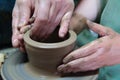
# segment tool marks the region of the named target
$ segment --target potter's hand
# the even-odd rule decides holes
[[[120,34],[117,33],[111,29],[95,23],[89,21],[87,22],[89,27],[89,28],[96,32],[97,33],[102,37],[98,39],[80,48],[79,49],[72,52],[67,56],[64,58],[63,62],[64,64],[58,67],[58,70],[65,73],[72,72],[86,71],[90,70],[94,70],[104,66],[108,66],[118,64],[120,63]]]
[[[27,25],[31,14],[32,9],[33,11],[34,4],[34,0],[16,0],[16,2],[13,10],[12,17],[13,17],[12,22],[12,30],[13,28],[12,32],[13,30],[12,41],[13,47],[17,47],[21,49],[23,52],[24,49],[23,40],[22,36],[23,38],[23,34],[19,32],[21,31],[18,30],[18,27],[22,27],[26,25],[26,23]]]
[[[59,35],[59,37],[64,37],[66,34],[68,30],[68,26],[74,9],[74,4],[73,0],[36,0],[35,11],[33,15],[35,18],[34,24],[31,30],[31,35],[32,39],[37,40],[43,40],[49,36],[55,29],[60,23]]]
[[[59,31],[59,35],[60,37],[64,37],[67,32],[69,23],[70,22],[70,18],[71,18],[74,7],[74,3],[73,0],[64,0],[66,1],[62,0],[16,0],[16,2],[15,6],[13,10],[13,20],[12,22],[13,30],[12,43],[14,47],[18,47],[22,50],[24,49],[23,46],[24,48],[23,41],[23,34],[26,28],[30,26],[26,26],[28,23],[31,16],[35,18],[34,25],[32,28],[31,35],[33,39],[40,39],[45,38],[50,35],[59,23],[61,22],[61,26]]]

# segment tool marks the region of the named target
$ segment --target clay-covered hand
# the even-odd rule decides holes
[[[107,66],[115,65],[116,64],[120,64],[120,34],[119,34],[111,29],[107,27],[101,25],[88,21],[87,22],[87,23],[90,29],[91,29],[95,32],[99,34],[102,37],[98,39],[78,49],[72,52],[64,58],[63,62],[64,64],[59,66],[58,69],[58,71],[66,73],[73,72],[73,73],[82,71],[95,70],[102,67]]]
[[[33,10],[34,6],[34,1],[36,0],[16,0],[12,15],[12,19],[13,17],[12,22],[12,32],[13,30],[12,41],[13,47],[17,47],[21,49],[23,51],[24,50],[23,39],[23,35],[24,34],[20,33],[19,28],[24,26],[28,24],[30,17],[32,13],[31,13],[34,9]]]

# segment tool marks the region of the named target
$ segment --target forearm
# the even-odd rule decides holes
[[[95,20],[97,16],[101,6],[100,5],[100,0],[81,0],[78,5],[76,9],[75,8],[75,12],[80,14],[84,16],[90,20],[94,21]]]

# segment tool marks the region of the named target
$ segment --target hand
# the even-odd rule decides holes
[[[72,52],[67,56],[63,59],[63,63],[65,64],[59,66],[58,69],[58,71],[66,73],[73,72],[75,72],[73,73],[83,71],[94,70],[105,66],[109,66],[113,65],[118,64],[120,63],[120,41],[119,43],[120,38],[120,34],[117,33],[111,29],[107,27],[105,27],[101,25],[88,21],[87,20],[88,27],[101,36],[102,37],[98,39],[78,49]]]
[[[32,24],[33,26],[31,31],[31,35],[34,40],[41,39],[43,39],[47,37],[53,32],[57,25],[61,22],[61,26],[59,31],[59,35],[60,37],[64,37],[67,32],[69,23],[70,22],[70,18],[71,18],[74,7],[74,3],[73,0],[64,0],[66,1],[62,0],[16,0],[16,1],[13,11],[13,20],[12,22],[13,30],[12,43],[14,47],[18,47],[22,50],[24,50],[23,39],[23,35],[26,30],[26,28],[30,27],[31,26],[26,24],[28,24],[31,17],[34,18],[35,18],[34,24]]]
[[[12,17],[13,18],[12,21],[12,30],[13,28],[12,32],[13,30],[12,41],[13,47],[17,47],[21,49],[20,50],[24,51],[23,38],[23,33],[19,33],[21,32],[17,29],[19,28],[19,30],[21,26],[22,27],[26,25],[27,25],[33,10],[34,4],[34,0],[16,0],[16,2],[13,10]]]
[[[59,37],[64,37],[66,34],[68,30],[69,23],[74,9],[74,4],[73,0],[36,0],[35,3],[35,10],[33,16],[34,17],[35,17],[34,25],[33,26],[31,31],[31,35],[32,39],[37,40],[44,40],[46,38],[54,31],[56,27],[60,24],[59,35]]]

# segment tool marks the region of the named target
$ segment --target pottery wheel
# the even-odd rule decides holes
[[[97,75],[91,75],[87,76],[89,75],[85,76],[86,75],[82,76],[71,76],[63,77],[47,76],[39,72],[39,70],[35,70],[31,67],[29,65],[26,54],[21,53],[19,50],[15,50],[12,55],[9,56],[5,61],[2,67],[1,72],[2,78],[5,80],[95,80],[96,76]]]

